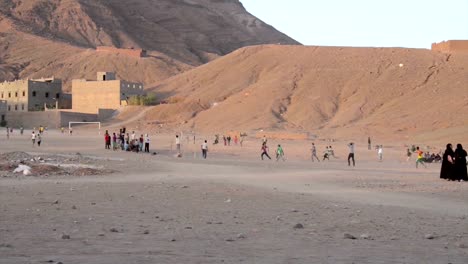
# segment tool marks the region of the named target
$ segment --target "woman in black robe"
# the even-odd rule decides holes
[[[446,149],[443,156],[441,169],[440,176],[441,179],[451,180],[453,176],[454,158],[454,152],[452,148],[452,144],[447,144]]]
[[[457,144],[457,148],[455,151],[455,164],[454,168],[455,180],[464,181],[468,181],[467,163],[466,156],[467,158],[467,153],[463,148],[461,144]]]

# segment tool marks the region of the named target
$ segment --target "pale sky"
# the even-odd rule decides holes
[[[430,48],[431,43],[452,39],[468,39],[468,0],[241,0],[245,8],[252,14],[284,33],[305,45],[348,46],[410,47],[415,48]]]

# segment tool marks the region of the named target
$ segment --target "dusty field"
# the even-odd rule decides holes
[[[159,154],[151,155],[106,151],[101,137],[76,130],[73,137],[51,132],[43,137],[43,146],[34,148],[30,145],[29,134],[22,137],[15,135],[8,141],[2,133],[0,140],[0,152],[24,151],[33,156],[68,157],[66,162],[82,164],[73,158],[79,151],[85,164],[114,172],[106,175],[75,175],[9,176],[0,178],[0,263],[173,263],[468,263],[468,183],[449,183],[438,179],[439,164],[432,164],[426,169],[416,170],[412,161],[408,164],[404,159],[401,144],[391,144],[385,150],[384,163],[376,162],[375,152],[365,150],[358,143],[356,168],[348,168],[345,159],[346,151],[344,142],[334,142],[338,159],[318,164],[307,160],[309,142],[271,142],[270,147],[280,143],[284,146],[288,160],[284,162],[262,161],[258,158],[258,143],[253,139],[246,140],[244,148],[219,146],[211,147],[208,160],[201,160],[198,152],[199,138],[195,144],[184,142],[184,158],[175,159],[171,150],[171,135],[160,135],[153,138],[152,150]],[[318,142],[319,151],[326,143]]]

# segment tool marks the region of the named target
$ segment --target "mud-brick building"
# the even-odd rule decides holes
[[[111,72],[97,72],[97,81],[79,80],[72,80],[72,93],[73,97],[72,104],[72,110],[75,112],[95,114],[107,111],[111,112],[116,110],[123,106],[127,105],[127,100],[132,96],[143,95],[145,94],[143,84],[139,83],[134,83],[116,79],[115,73]]]
[[[18,112],[41,111],[47,108],[55,108],[60,106],[60,100],[62,96],[62,81],[54,78],[41,78],[43,79],[29,80],[19,80],[11,82],[6,82],[0,83],[0,100],[6,101],[6,112]]]

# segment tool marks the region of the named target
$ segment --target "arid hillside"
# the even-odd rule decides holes
[[[436,135],[468,139],[468,121],[465,116],[468,111],[468,74],[468,55],[458,54],[449,55],[421,49],[315,47],[266,45],[240,49],[224,57],[155,85],[153,89],[171,103],[156,107],[148,113],[146,119],[150,122],[162,122],[181,124],[191,129],[210,132],[225,131],[232,129],[245,131],[270,130],[302,131],[327,137],[351,138],[365,138],[368,134],[378,138],[404,140],[411,138],[435,139]]]
[[[19,30],[50,39],[88,48],[102,45],[127,48],[132,47],[145,49],[159,52],[186,63],[193,65],[198,65],[209,60],[211,54],[224,55],[234,50],[248,45],[274,43],[293,44],[300,44],[249,14],[238,0],[159,0],[155,1],[139,0],[113,1],[103,0],[7,0],[0,3],[0,13],[14,22]]]

